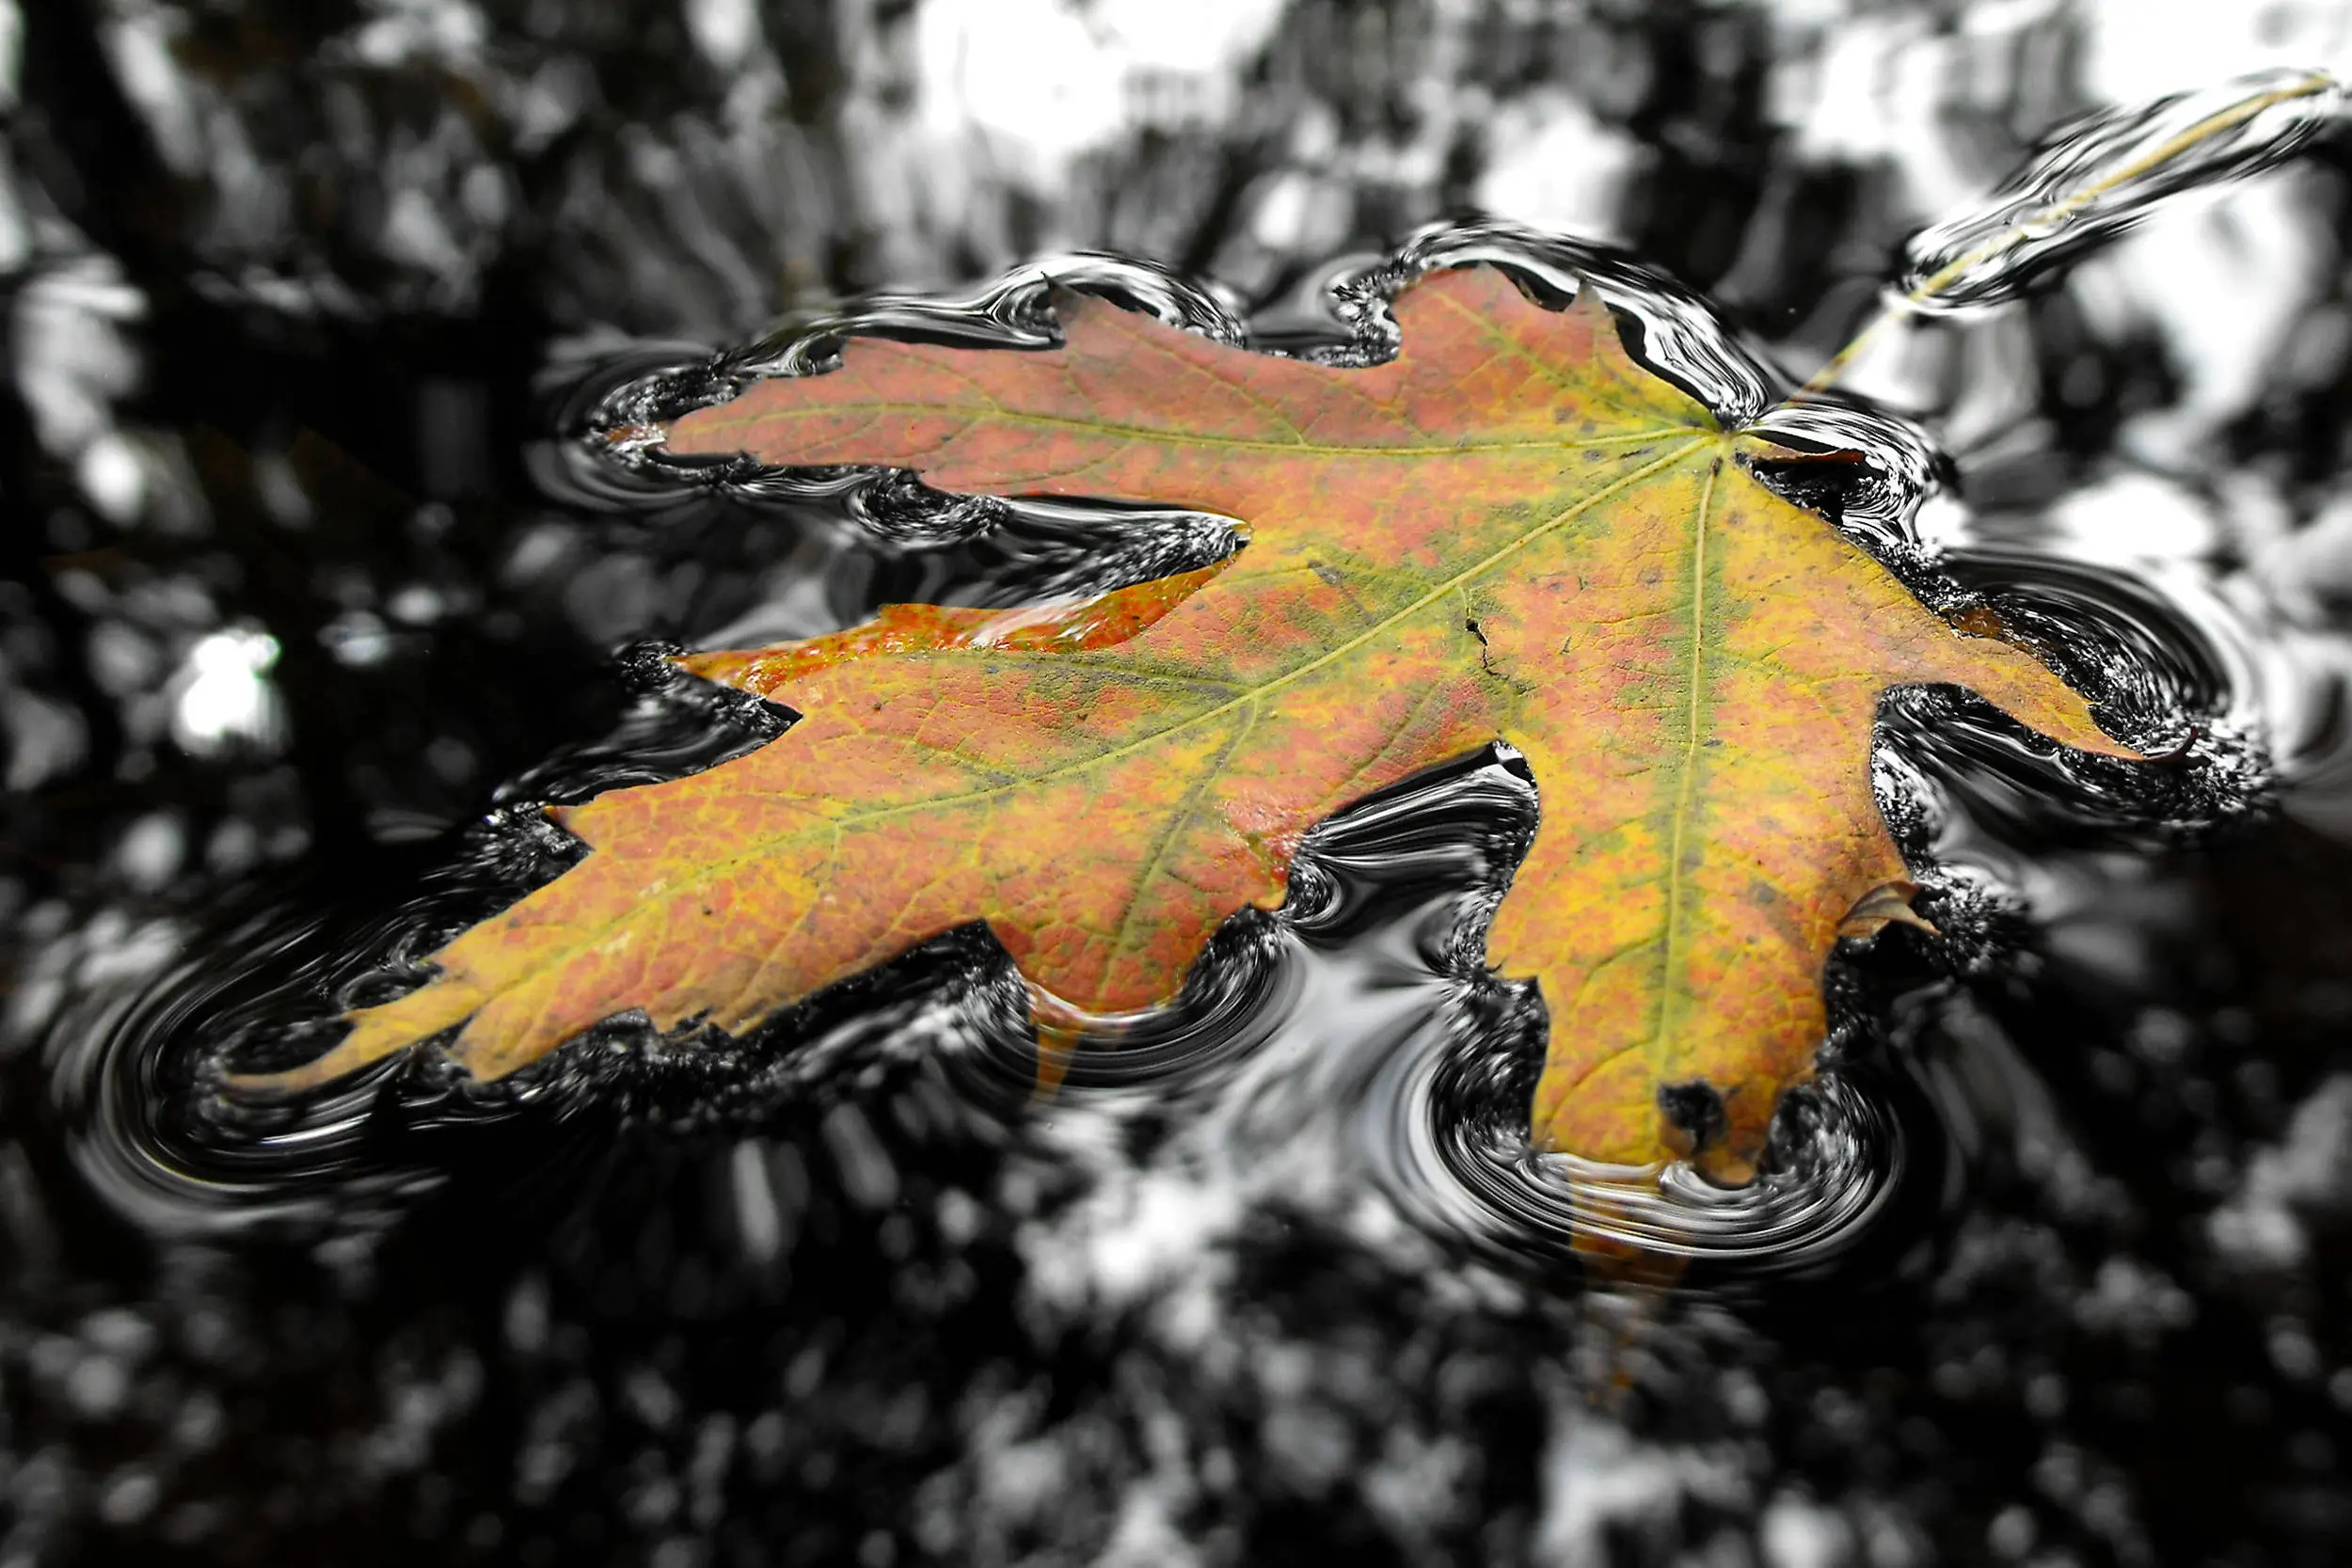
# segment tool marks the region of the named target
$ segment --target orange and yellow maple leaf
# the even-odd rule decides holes
[[[1248,544],[1226,562],[1070,605],[1013,612],[892,606],[866,626],[777,648],[689,657],[694,673],[771,697],[801,716],[784,737],[702,775],[611,793],[557,816],[593,850],[576,868],[448,944],[433,981],[361,1012],[334,1052],[273,1082],[307,1086],[453,1028],[451,1053],[478,1076],[502,1076],[611,1015],[640,1008],[663,1029],[700,1018],[732,1031],[960,925],[984,920],[1038,993],[1084,1013],[1125,1012],[1169,1000],[1213,929],[1244,906],[1277,907],[1301,836],[1349,801],[1500,739],[1524,754],[1540,789],[1540,829],[1488,932],[1489,962],[1541,985],[1551,1037],[1531,1119],[1538,1142],[1598,1160],[1644,1164],[1690,1148],[1661,1091],[1705,1084],[1724,1110],[1714,1168],[1737,1176],[1760,1148],[1781,1089],[1808,1076],[1824,1031],[1821,965],[1850,913],[1883,920],[1906,869],[1874,806],[1868,757],[1880,695],[1905,683],[1961,683],[2059,742],[2123,757],[2075,693],[2023,651],[1950,626],[1836,529],[1760,485],[1746,464],[1779,453],[1633,362],[1591,290],[1564,312],[1537,308],[1491,268],[1436,273],[1399,295],[1400,354],[1373,368],[1337,368],[1232,349],[1089,298],[1059,301],[1066,342],[1052,352],[972,351],[858,339],[830,374],[768,381],[670,427],[671,450],[792,464],[893,465],[947,490],[1168,502],[1238,518]]]

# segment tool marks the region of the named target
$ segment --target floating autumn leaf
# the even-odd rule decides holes
[[[1551,1037],[1531,1119],[1543,1145],[1630,1164],[1691,1151],[1688,1134],[1661,1106],[1709,1087],[1723,1109],[1709,1168],[1737,1177],[1760,1148],[1779,1092],[1808,1076],[1825,1028],[1820,970],[1837,933],[1904,916],[1904,865],[1873,804],[1868,756],[1880,694],[1904,683],[1959,682],[2059,742],[2122,757],[2075,694],[2025,652],[1949,626],[1851,541],[1752,478],[1750,462],[1790,453],[1723,428],[1703,405],[1631,360],[1593,292],[1555,313],[1485,268],[1433,274],[1397,298],[1403,347],[1392,363],[1346,369],[1235,350],[1089,298],[1058,299],[1066,344],[1054,352],[979,351],[854,340],[833,373],[771,380],[669,428],[673,451],[912,468],[948,490],[1167,502],[1241,519],[1248,545],[1225,562],[1070,605],[1018,612],[892,606],[869,625],[801,643],[687,658],[691,671],[771,698],[801,716],[781,739],[701,775],[612,793],[556,816],[594,851],[556,880],[449,943],[429,984],[359,1013],[337,1050],[269,1083],[301,1088],[453,1028],[451,1054],[480,1077],[502,1076],[617,1012],[735,1030],[961,924],[983,920],[1051,1006],[1120,1013],[1169,1000],[1213,929],[1244,906],[1278,907],[1302,835],[1353,800],[1499,740],[1523,753],[1540,789],[1540,829],[1487,933],[1489,961],[1541,987]]]

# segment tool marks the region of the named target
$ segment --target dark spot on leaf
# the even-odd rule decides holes
[[[1728,1131],[1728,1118],[1721,1093],[1711,1085],[1701,1079],[1682,1084],[1661,1085],[1657,1099],[1662,1117],[1690,1136],[1694,1152],[1706,1148]]]

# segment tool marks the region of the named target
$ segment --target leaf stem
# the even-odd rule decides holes
[[[2105,196],[2160,168],[2209,140],[2240,126],[2282,103],[2322,95],[2338,87],[2335,78],[2326,71],[2312,71],[2296,83],[2249,95],[2203,118],[2121,166],[2109,170],[2013,223],[1940,268],[1902,294],[1887,298],[1866,325],[1791,396],[1791,403],[1813,399],[1836,384],[1866,348],[1894,323],[1906,319],[1982,265],[2069,218]]]

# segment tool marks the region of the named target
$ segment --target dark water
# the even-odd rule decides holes
[[[2345,451],[2344,145],[2323,117],[2293,163],[2160,214],[2087,260],[2065,235],[1985,285],[2037,290],[1936,332],[1883,335],[1846,384],[1918,424],[1852,403],[1764,412],[1864,324],[1915,230],[1952,218],[2069,117],[2169,88],[2123,9],[1210,6],[1173,30],[1132,8],[697,5],[31,8],[18,16],[0,198],[9,372],[0,392],[9,1018],[0,1094],[0,1562],[306,1560],[1606,1563],[2335,1562],[2351,1544],[2352,742],[2352,529],[2334,495]],[[1734,417],[1874,455],[1836,485],[1783,475],[1934,600],[1982,594],[2165,764],[2128,769],[2062,757],[1951,692],[1889,699],[1877,783],[1946,941],[1897,931],[1833,965],[1829,1075],[1788,1106],[1766,1179],[1736,1193],[1676,1174],[1657,1195],[1524,1147],[1541,1006],[1479,963],[1480,925],[1549,788],[1502,756],[1472,757],[1325,826],[1281,913],[1230,925],[1180,1005],[1035,1103],[1017,980],[987,942],[954,936],[736,1042],[667,1042],[619,1022],[493,1087],[420,1057],[287,1107],[222,1095],[218,1067],[312,1049],[335,1013],[412,984],[441,940],[570,862],[538,806],[707,767],[777,734],[773,709],[663,676],[659,649],[814,634],[900,599],[1007,604],[1160,575],[1228,547],[1216,518],[937,496],[898,478],[680,466],[596,437],[746,373],[818,370],[844,332],[1042,341],[1039,255],[1059,280],[1260,348],[1377,358],[1382,292],[1419,266],[1494,259],[1548,299],[1599,287],[1655,364]],[[2218,75],[2341,42],[2333,10],[2280,7],[2263,38],[2175,18],[2192,71]],[[1578,1226],[1677,1259],[1646,1285],[1591,1272]],[[2104,144],[2079,126],[2041,166]]]

